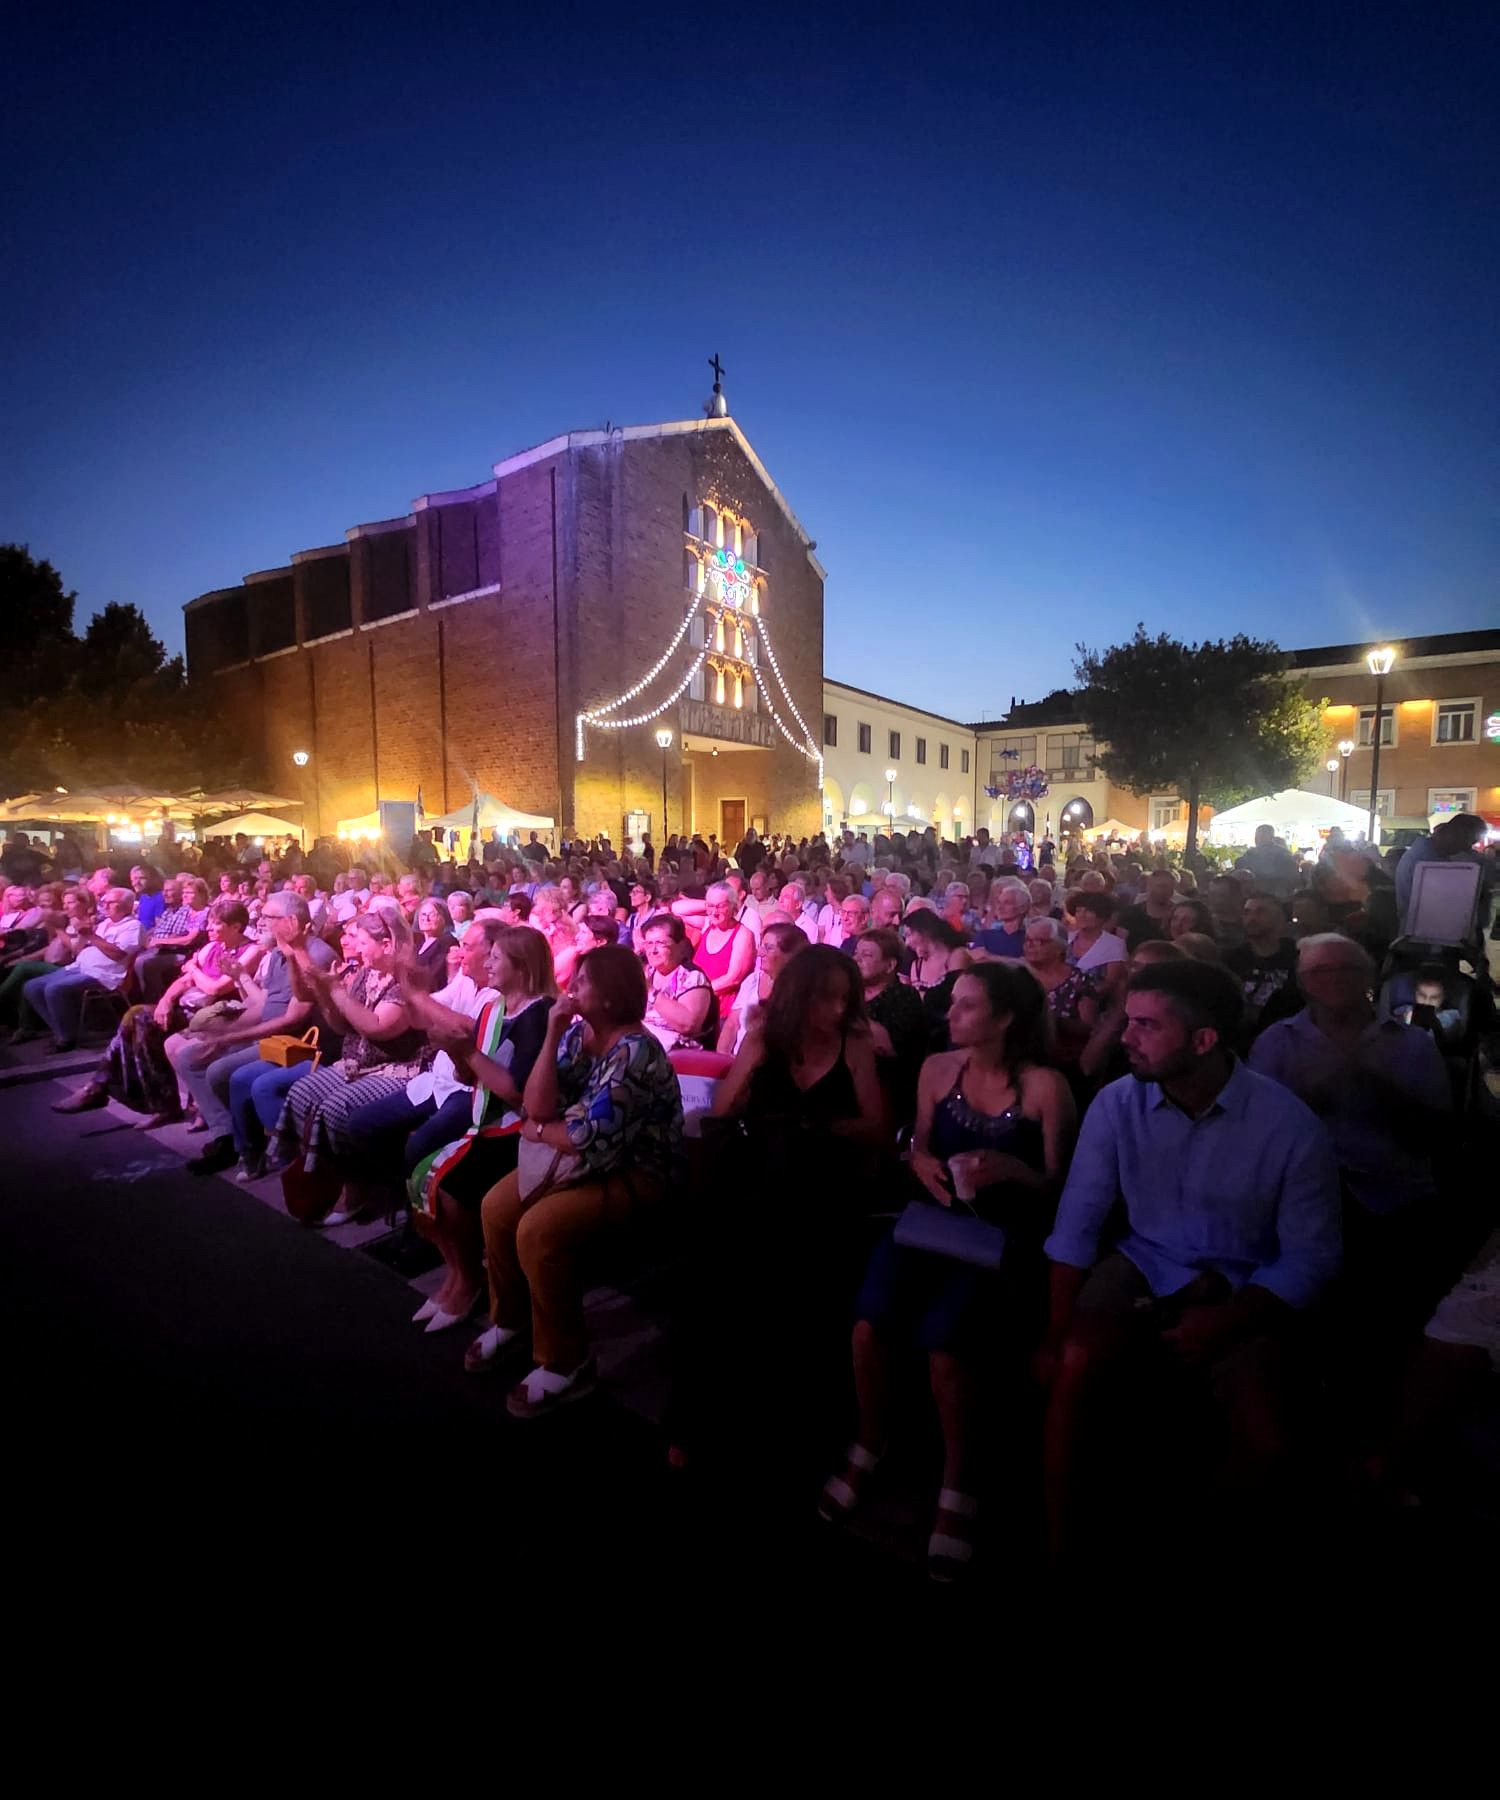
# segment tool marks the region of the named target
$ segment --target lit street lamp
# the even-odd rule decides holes
[[[893,825],[895,812],[893,791],[894,783],[898,776],[898,770],[893,767],[889,767],[884,771],[888,786],[888,797],[884,810],[888,822],[887,829],[888,835],[893,829]]]
[[[1337,746],[1342,764],[1341,770],[1339,796],[1342,801],[1347,802],[1348,770],[1350,757],[1356,747],[1353,740],[1345,739],[1339,741]]]
[[[662,752],[662,847],[665,847],[667,836],[667,754],[673,742],[673,732],[671,728],[663,727],[656,730],[655,739]]]
[[[1340,767],[1340,760],[1336,757],[1328,760],[1325,766],[1330,776],[1330,796],[1334,796],[1336,789],[1336,780]]]
[[[310,753],[304,749],[297,749],[292,754],[292,761],[299,771],[305,769],[310,760]],[[305,796],[302,800],[303,812],[303,821],[299,828],[299,836],[302,850],[306,851],[306,830],[305,819],[306,807]],[[315,821],[315,828],[320,822],[320,816]]]
[[[1384,682],[1394,663],[1396,653],[1389,646],[1369,651],[1366,660],[1370,671],[1376,680],[1376,702],[1372,733],[1372,761],[1367,833],[1367,842],[1373,845],[1376,841],[1376,825],[1378,801],[1382,727],[1384,711]]]

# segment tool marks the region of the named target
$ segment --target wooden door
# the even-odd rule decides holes
[[[720,842],[728,853],[741,842],[745,832],[746,804],[745,799],[720,799]]]

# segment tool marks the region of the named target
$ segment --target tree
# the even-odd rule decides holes
[[[0,546],[0,600],[9,627],[7,676],[0,684],[0,796],[64,786],[78,792],[124,781],[160,791],[229,784],[247,779],[248,748],[224,732],[211,698],[188,690],[181,656],[170,657],[137,606],[111,602],[91,618],[80,640],[73,629],[75,599],[50,563],[34,559],[23,545]]]
[[[1199,809],[1203,801],[1218,807],[1297,785],[1310,774],[1326,747],[1318,709],[1285,677],[1286,659],[1275,644],[1242,636],[1187,645],[1164,634],[1151,638],[1139,624],[1132,640],[1099,652],[1077,645],[1078,711],[1099,745],[1098,759],[1106,775],[1137,793],[1169,790],[1187,798],[1187,852],[1196,853]]]
[[[180,697],[184,682],[182,658],[168,659],[165,648],[152,632],[142,612],[132,604],[111,602],[91,618],[83,636],[76,678],[79,691],[92,697],[108,697],[117,704],[128,695],[147,703],[155,701],[169,703]]]
[[[0,690],[0,713],[26,701],[34,691],[54,685],[71,673],[77,645],[72,624],[77,594],[64,590],[59,572],[47,561],[34,559],[25,545],[0,544],[0,614],[6,621],[6,679]]]

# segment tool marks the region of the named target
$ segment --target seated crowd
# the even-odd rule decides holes
[[[341,846],[162,873],[146,864],[6,887],[0,923],[0,1025],[72,1050],[96,1000],[114,1035],[64,1113],[120,1102],[149,1130],[180,1120],[204,1138],[193,1172],[280,1177],[293,1216],[330,1228],[402,1208],[443,1257],[443,1282],[413,1322],[438,1333],[488,1311],[463,1360],[476,1375],[509,1367],[508,1410],[528,1420],[587,1396],[597,1383],[583,1306],[590,1256],[606,1240],[663,1243],[681,1278],[670,1433],[674,1463],[742,1466],[782,1434],[832,1523],[856,1512],[900,1424],[898,1369],[920,1351],[944,1449],[927,1558],[938,1580],[966,1570],[979,1532],[979,1488],[995,1481],[993,1423],[1039,1380],[1047,1397],[1036,1472],[1053,1552],[1088,1547],[1111,1490],[1135,1465],[1118,1447],[1147,1404],[1196,1415],[1214,1492],[1262,1508],[1283,1499],[1318,1436],[1313,1397],[1332,1395],[1372,1482],[1407,1481],[1421,1433],[1401,1386],[1402,1356],[1422,1338],[1500,1358],[1493,1241],[1456,1302],[1441,1299],[1490,1220],[1458,1203],[1455,1054],[1465,1025],[1451,968],[1424,965],[1404,1003],[1380,1010],[1379,962],[1397,928],[1397,879],[1357,849],[1305,868],[1273,841],[1219,874],[1073,845],[940,842],[931,831],[887,838],[746,839],[730,854],[699,836],[619,854],[606,841],[502,848],[463,868],[422,839],[399,872],[346,863]]]

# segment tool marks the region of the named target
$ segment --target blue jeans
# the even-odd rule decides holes
[[[424,1158],[445,1145],[463,1136],[472,1123],[472,1095],[467,1089],[453,1094],[434,1112],[430,1113],[426,1121],[406,1139],[403,1152],[405,1172],[409,1175]]]
[[[284,1067],[259,1058],[245,1062],[231,1070],[228,1082],[228,1108],[235,1145],[242,1158],[259,1152],[277,1123],[286,1091],[313,1068],[310,1061]]]
[[[46,1023],[58,1041],[71,1046],[77,1038],[84,999],[89,991],[108,991],[105,984],[94,977],[68,966],[50,974],[36,977],[26,983],[23,992],[25,1000]]]

